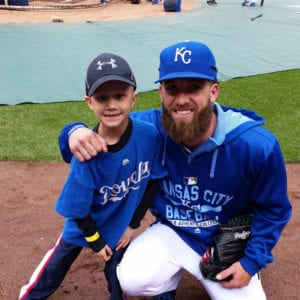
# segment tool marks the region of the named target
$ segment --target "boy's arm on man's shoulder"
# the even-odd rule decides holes
[[[138,207],[133,216],[129,225],[132,229],[135,229],[139,227],[141,221],[144,217],[154,198],[155,193],[157,188],[158,180],[159,179],[154,179],[156,180],[150,180],[146,188],[145,192],[141,201]]]

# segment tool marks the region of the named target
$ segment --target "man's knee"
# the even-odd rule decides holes
[[[117,276],[121,287],[124,292],[129,295],[133,296],[137,295],[141,295],[142,291],[141,284],[140,280],[137,275],[131,271],[133,270],[127,270],[129,271],[124,270],[124,268],[120,266],[118,266],[117,271]]]
[[[134,296],[142,295],[147,296],[155,295],[157,292],[157,287],[154,288],[155,284],[153,284],[153,281],[149,275],[146,271],[141,274],[141,272],[135,272],[132,268],[131,270],[127,270],[121,266],[119,265],[117,269],[117,275],[120,285],[122,289],[127,295]]]

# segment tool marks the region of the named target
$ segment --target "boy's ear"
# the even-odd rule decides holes
[[[131,107],[134,107],[135,103],[136,104],[138,96],[138,93],[136,92],[134,92],[132,98]]]
[[[87,96],[86,97],[85,95],[84,100],[87,104],[91,110],[93,109],[91,99],[91,97]]]

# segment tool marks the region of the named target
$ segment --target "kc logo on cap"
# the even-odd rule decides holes
[[[177,62],[178,60],[178,58],[180,58],[184,64],[189,64],[191,62],[191,58],[192,52],[191,50],[187,50],[187,48],[186,47],[182,47],[180,48],[176,48],[175,56],[174,61]]]
[[[160,56],[159,79],[156,80],[155,83],[173,79],[188,78],[205,79],[213,81],[217,81],[217,73],[216,62],[213,54],[211,50],[204,44],[199,42],[193,41],[183,41],[185,42],[180,42],[165,48],[161,52]]]

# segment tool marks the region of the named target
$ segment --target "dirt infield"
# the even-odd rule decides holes
[[[0,162],[1,210],[0,224],[2,241],[0,255],[0,299],[6,300],[17,299],[20,287],[24,284],[44,254],[55,242],[62,228],[63,219],[54,212],[54,204],[67,175],[69,166],[63,163],[38,163],[6,162]],[[300,164],[287,164],[288,178],[288,191],[293,207],[293,218],[285,229],[282,237],[274,250],[275,262],[262,272],[262,280],[269,300],[280,300],[284,299],[293,300],[299,299],[298,292],[300,277],[299,259],[300,255],[300,234],[299,230],[300,224],[299,216],[300,210]],[[106,282],[103,272],[103,265],[97,260],[96,255],[88,250],[84,250],[76,261],[59,289],[51,298],[67,300],[82,299],[86,300],[107,299]],[[188,300],[205,300],[210,299],[196,280],[189,275],[185,275],[179,287],[177,299]],[[148,299],[143,297],[132,299]],[[148,225],[145,219],[144,226]]]

